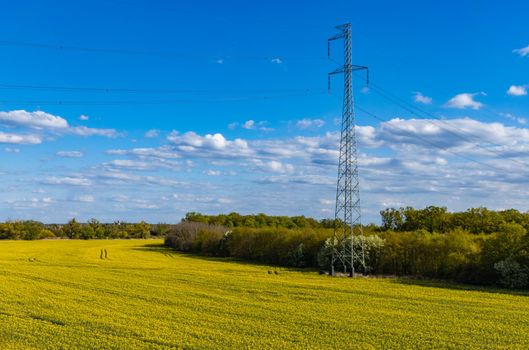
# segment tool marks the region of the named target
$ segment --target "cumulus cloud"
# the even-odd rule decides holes
[[[243,129],[250,130],[258,130],[267,132],[272,131],[275,129],[268,127],[268,121],[256,121],[252,119],[250,119],[241,124],[240,125]],[[237,128],[240,124],[236,122],[235,122],[228,124],[228,128],[232,130]]]
[[[529,129],[504,125],[498,122],[487,123],[468,118],[463,118],[446,120],[424,119],[402,119],[396,118],[380,124],[370,135],[369,144],[375,144],[379,147],[387,147],[408,152],[433,152],[433,154],[447,150],[464,155],[495,157],[511,157],[521,152],[529,150]]]
[[[79,151],[60,151],[56,153],[57,156],[65,158],[80,158],[84,156],[84,153]]]
[[[528,56],[529,56],[529,46],[526,47],[518,49],[514,49],[513,52],[518,54],[523,57]]]
[[[473,99],[478,95],[486,95],[482,92],[480,93],[462,93],[455,96],[450,99],[445,105],[447,107],[461,109],[471,108],[472,109],[477,110],[483,107],[482,103]]]
[[[18,130],[21,129],[25,131],[31,130],[31,134],[23,133],[7,133],[0,131],[0,143],[21,144],[40,144],[47,137],[52,137],[69,134],[81,136],[100,136],[112,138],[119,136],[119,133],[113,129],[104,129],[90,128],[83,126],[71,127],[65,118],[41,111],[35,111],[31,112],[23,110],[14,110],[12,111],[0,111],[0,125],[4,125]]]
[[[425,104],[431,104],[432,102],[432,98],[424,95],[420,92],[414,92],[414,101],[418,103]]]
[[[325,125],[325,121],[321,119],[315,119],[306,118],[299,120],[296,122],[296,126],[301,129],[314,128],[320,128],[324,126]]]
[[[267,172],[278,173],[292,173],[294,170],[294,166],[290,164],[284,163],[281,162],[276,160],[264,161],[257,159],[256,158],[253,162],[256,167],[263,170]]]
[[[0,111],[0,123],[8,124],[38,129],[47,128],[58,129],[68,128],[68,122],[60,116],[55,116],[42,111],[29,112],[24,110],[15,110],[6,112]]]
[[[89,117],[85,115],[81,115],[80,117],[79,115],[79,120],[84,121],[88,121],[89,119]]]
[[[9,144],[38,144],[42,143],[42,139],[39,135],[21,134],[5,133],[0,131],[0,143]]]
[[[528,85],[511,85],[507,91],[507,94],[513,96],[523,96],[527,95],[527,91]]]
[[[172,132],[167,138],[169,142],[174,145],[176,151],[189,155],[193,155],[197,157],[210,157],[230,158],[234,156],[245,156],[250,155],[254,152],[249,147],[247,141],[238,138],[232,141],[228,140],[220,133],[212,134],[206,134],[205,136],[201,136],[193,132],[187,132],[183,134]]]
[[[271,63],[277,64],[281,64],[284,62],[279,58],[272,58],[271,61]]]
[[[335,188],[339,139],[339,132],[329,132],[315,136],[300,136],[238,139],[228,138],[221,134],[173,133],[167,137],[168,143],[162,147],[107,150],[107,156],[115,155],[120,158],[66,176],[46,175],[39,182],[63,187],[48,187],[48,191],[68,191],[67,186],[90,186],[77,188],[91,194],[69,197],[73,206],[96,199],[82,196],[97,195],[96,190],[115,200],[101,213],[130,213],[132,209],[157,207],[158,218],[191,210],[249,211],[258,203],[261,210],[270,213],[320,215],[322,205],[332,207]],[[511,158],[521,163],[529,162],[529,129],[465,118],[443,120],[394,118],[389,121],[370,126],[358,126],[359,162],[364,215],[368,220],[377,220],[381,203],[399,203],[416,206],[435,204],[446,205],[451,209],[463,209],[473,205],[524,206],[529,192],[524,186],[529,180],[528,173],[522,165],[511,162]],[[180,162],[184,171],[164,171],[165,177],[135,171],[156,169],[164,161]],[[190,184],[176,179],[187,173],[194,179]],[[236,171],[239,175],[236,181],[227,181],[225,177]],[[480,161],[476,163],[458,157],[454,153]],[[62,200],[47,204],[54,207],[67,202]],[[137,219],[145,219],[145,211],[139,210]],[[458,193],[465,193],[465,200],[456,199]],[[166,193],[179,193],[173,201]],[[289,188],[289,196],[283,195]],[[40,198],[39,205],[45,205]]]

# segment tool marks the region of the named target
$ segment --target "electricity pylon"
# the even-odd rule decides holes
[[[328,74],[329,92],[330,88],[331,77],[336,74],[344,74],[344,88],[339,161],[336,194],[334,233],[330,271],[331,275],[335,276],[335,264],[341,264],[345,273],[349,270],[349,276],[354,278],[355,272],[354,261],[358,261],[362,264],[364,272],[366,272],[363,242],[360,247],[359,257],[355,256],[354,236],[362,233],[357,152],[357,143],[355,131],[355,122],[353,88],[352,81],[354,71],[365,70],[368,78],[368,67],[353,65],[351,57],[352,46],[351,37],[351,23],[336,26],[340,33],[328,39],[328,54],[330,58],[330,45],[333,40],[344,39],[344,61],[343,66]]]

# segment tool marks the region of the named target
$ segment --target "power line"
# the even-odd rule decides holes
[[[102,100],[97,101],[81,100],[34,100],[30,101],[14,100],[0,100],[0,103],[8,104],[31,105],[71,105],[96,106],[100,105],[104,106],[113,105],[166,105],[184,103],[222,102],[232,102],[254,100],[261,100],[276,99],[294,97],[301,97],[308,96],[323,95],[325,92],[320,92],[316,93],[298,93],[275,95],[249,96],[237,96],[221,98],[204,99],[179,99],[157,100],[110,100],[106,101]]]
[[[8,40],[0,40],[0,45],[4,46],[19,47],[24,47],[62,51],[66,51],[90,53],[124,55],[161,57],[175,59],[204,60],[209,60],[214,61],[230,59],[237,60],[269,61],[278,60],[282,62],[286,60],[323,60],[326,58],[319,56],[310,57],[306,56],[293,56],[271,55],[236,55],[230,54],[222,55],[200,54],[194,54],[165,51],[156,51],[133,49],[123,49],[103,48],[80,46],[60,44],[43,43]]]
[[[85,92],[108,93],[143,93],[166,94],[184,94],[191,93],[202,94],[213,93],[217,94],[225,92],[242,92],[251,94],[256,93],[272,93],[276,92],[295,93],[299,93],[324,92],[324,89],[304,88],[306,89],[259,89],[239,90],[221,89],[223,90],[205,89],[170,89],[158,88],[154,89],[138,88],[125,88],[103,87],[66,86],[48,85],[16,84],[10,84],[0,83],[0,89],[15,89],[52,91],[69,92]]]

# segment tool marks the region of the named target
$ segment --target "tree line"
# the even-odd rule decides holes
[[[382,225],[363,226],[363,235],[354,237],[356,252],[355,269],[372,274],[423,277],[486,285],[497,285],[509,288],[529,289],[529,214],[514,210],[492,211],[485,208],[470,209],[464,212],[452,213],[441,207],[429,207],[422,209],[406,208],[381,210]],[[226,256],[286,266],[319,268],[327,271],[330,266],[330,253],[333,247],[333,224],[341,226],[341,222],[296,219],[297,224],[282,217],[267,217],[262,214],[250,216],[232,215],[208,216],[191,212],[181,223],[170,229],[166,238],[166,244],[180,251],[216,256]],[[366,266],[361,265],[359,248],[364,245],[366,254]],[[277,225],[286,222],[288,226]],[[252,226],[245,226],[248,221]]]
[[[195,212],[191,212],[186,214],[182,221],[187,222],[196,222],[205,223],[211,225],[218,225],[229,228],[245,227],[248,228],[279,228],[294,229],[317,228],[330,228],[334,227],[334,219],[325,219],[319,220],[303,216],[272,216],[261,213],[252,215],[243,215],[233,212],[228,214],[212,215],[206,215]]]
[[[446,207],[429,206],[423,209],[416,209],[412,207],[388,208],[380,211],[382,225],[381,223],[380,229],[386,231],[390,230],[400,232],[422,230],[426,230],[431,233],[436,232],[442,233],[454,230],[458,228],[474,234],[478,234],[482,233],[487,234],[498,232],[504,224],[515,223],[522,226],[525,230],[529,230],[529,212],[524,213],[514,209],[495,211],[482,207],[469,209],[463,212],[448,212]]]
[[[0,239],[17,239],[28,240],[57,238],[78,239],[116,239],[139,238],[150,238],[151,236],[162,237],[167,233],[171,225],[165,224],[149,224],[145,222],[133,223],[118,222],[110,223],[102,223],[95,219],[92,219],[85,223],[81,223],[73,219],[65,224],[46,224],[36,221],[11,221],[0,223]]]

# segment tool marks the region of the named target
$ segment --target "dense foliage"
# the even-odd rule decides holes
[[[471,208],[464,212],[448,212],[446,207],[441,207],[429,206],[423,209],[416,209],[411,207],[399,208],[401,209],[389,208],[380,211],[382,224],[380,229],[397,231],[401,232],[408,231],[425,230],[431,233],[436,232],[448,232],[459,228],[474,234],[485,233],[493,233],[498,232],[503,224],[515,223],[529,230],[529,212],[523,213],[513,209],[498,211],[493,211],[486,208]]]
[[[484,208],[472,209],[462,213],[448,213],[445,208],[430,207],[420,210],[409,208],[387,209],[381,212],[383,225],[378,228],[364,227],[364,235],[355,237],[356,262],[355,271],[366,271],[373,274],[424,277],[453,280],[468,283],[498,285],[510,288],[529,288],[529,253],[528,214],[512,210],[494,212]],[[265,218],[255,221],[255,216],[236,216],[232,214],[220,216],[208,216],[192,213],[183,222],[170,230],[165,243],[179,250],[217,256],[228,256],[286,266],[309,267],[329,270],[333,231],[320,222],[312,221],[312,225],[290,228],[282,226],[273,227],[279,222],[289,222]],[[360,257],[360,245],[365,247],[365,270]],[[229,217],[235,228],[231,229],[220,225]],[[174,236],[185,242],[186,249],[173,243]],[[243,225],[250,217],[253,224],[251,228]],[[192,227],[194,234],[183,234]],[[337,265],[335,269],[339,271],[344,267]]]
[[[334,220],[329,219],[325,219],[318,221],[312,218],[308,218],[304,216],[296,216],[292,217],[284,216],[270,216],[265,214],[249,215],[243,215],[235,213],[216,215],[206,215],[194,212],[187,213],[183,221],[188,222],[197,222],[206,223],[212,225],[218,225],[230,228],[242,227],[249,228],[280,228],[295,229],[318,228],[330,228],[334,227]]]
[[[109,238],[113,239],[138,238],[148,238],[152,236],[164,236],[171,225],[163,224],[150,225],[144,222],[134,223],[114,222],[116,223],[101,223],[93,218],[86,223],[80,223],[73,219],[66,224],[45,224],[34,221],[11,221],[0,224],[0,239],[18,239],[29,240],[50,238],[89,239],[100,239]]]

